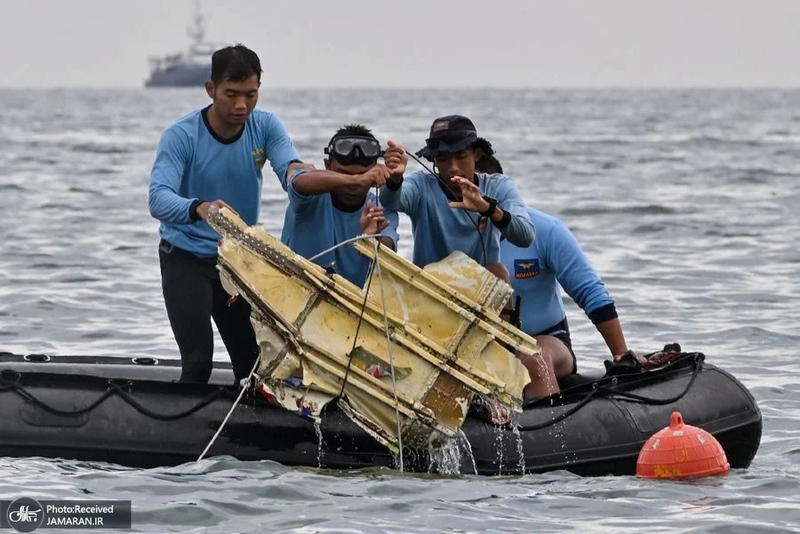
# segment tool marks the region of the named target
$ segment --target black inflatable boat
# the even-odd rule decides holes
[[[528,404],[515,425],[496,426],[476,413],[468,417],[462,429],[472,454],[462,445],[460,454],[451,455],[451,471],[491,475],[564,469],[582,475],[634,474],[640,448],[652,434],[668,425],[671,412],[680,410],[686,423],[706,429],[720,441],[732,468],[748,468],[759,447],[762,427],[761,414],[750,392],[730,374],[708,363],[701,353],[678,353],[651,370],[613,367],[598,376],[575,375],[563,383],[561,394]],[[0,456],[17,457],[37,456],[108,462],[141,467],[173,465],[196,460],[213,437],[239,393],[228,365],[216,364],[210,384],[183,384],[175,382],[181,370],[177,361],[146,358],[27,355],[0,353]],[[242,460],[272,460],[287,465],[348,469],[376,466],[397,467],[398,459],[334,407],[324,413],[320,425],[271,404],[253,389],[246,393],[206,455],[229,455]],[[416,471],[441,470],[441,460],[428,451],[404,451],[404,468]]]

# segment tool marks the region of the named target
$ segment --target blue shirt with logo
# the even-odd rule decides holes
[[[300,170],[291,175],[288,188],[289,204],[286,211],[281,240],[295,252],[306,258],[310,258],[346,240],[361,235],[360,218],[368,199],[375,207],[379,203],[374,193],[369,191],[363,205],[352,211],[347,211],[335,207],[330,193],[315,195],[303,195],[294,189],[294,178],[308,171]],[[348,243],[313,260],[317,264],[324,267],[332,267],[336,272],[358,286],[363,288],[369,270],[370,260],[358,252],[352,244]],[[397,247],[399,237],[397,233],[398,215],[394,210],[384,209],[384,217],[390,223],[381,234],[392,239]]]
[[[222,139],[213,134],[205,116],[206,109],[190,112],[166,128],[161,137],[151,175],[149,191],[149,208],[152,216],[161,221],[159,232],[161,237],[175,246],[201,257],[216,257],[219,236],[205,221],[191,221],[189,210],[194,200],[211,201],[221,199],[232,207],[248,225],[258,222],[262,187],[262,167],[268,159],[284,190],[287,168],[292,161],[299,160],[299,156],[282,122],[274,113],[257,109],[252,112],[239,135],[231,139]]]
[[[529,207],[527,211],[536,229],[536,241],[530,246],[522,249],[504,240],[501,245],[501,258],[509,272],[515,296],[521,296],[521,329],[530,335],[537,335],[563,320],[566,314],[558,284],[587,314],[613,303],[601,279],[589,261],[573,234],[561,220]]]
[[[524,246],[530,245],[534,238],[534,227],[531,223],[523,201],[513,181],[502,174],[477,174],[479,188],[482,195],[496,198],[498,207],[511,214],[512,218],[508,226],[500,230],[485,217],[481,217],[478,213],[450,207],[449,202],[436,177],[427,172],[417,171],[404,179],[400,188],[393,191],[387,186],[382,187],[380,194],[384,206],[407,214],[411,220],[413,237],[413,263],[421,267],[443,259],[456,250],[461,251],[482,265],[500,261],[500,235],[512,242]]]

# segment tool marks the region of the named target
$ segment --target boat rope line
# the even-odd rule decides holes
[[[403,459],[402,428],[399,410],[399,401],[397,397],[396,376],[393,355],[391,349],[391,341],[389,331],[389,327],[384,289],[384,283],[378,258],[380,242],[374,239],[373,248],[375,256],[374,264],[378,278],[383,312],[384,330],[386,336],[387,348],[387,353],[390,362],[392,385],[394,399],[398,441],[399,459],[399,470],[403,473]]]
[[[312,262],[321,257],[349,243],[361,240],[368,238],[378,238],[383,237],[382,234],[363,234],[361,235],[347,239],[315,255],[308,258],[307,259]]]
[[[373,245],[374,259],[370,267],[370,279],[373,270],[378,278],[382,306],[384,326],[384,331],[386,338],[386,348],[389,359],[391,372],[392,386],[397,429],[398,447],[398,466],[400,472],[404,472],[403,448],[402,437],[402,427],[397,394],[396,376],[393,355],[391,349],[391,341],[384,287],[384,282],[380,265],[379,256],[380,248],[382,244],[379,238],[372,240]],[[380,188],[376,186],[375,196],[377,205],[380,205]],[[364,305],[366,305],[366,295],[368,295],[368,287],[365,293],[365,298]],[[362,306],[362,317],[365,309]]]
[[[680,393],[674,397],[663,399],[657,399],[617,390],[612,387],[603,386],[599,386],[599,389],[609,394],[639,402],[652,405],[664,405],[676,402],[688,393],[695,381],[699,373],[701,367],[700,363],[704,360],[703,354],[698,354],[693,358],[694,368],[691,377],[685,389]]]
[[[218,388],[187,410],[171,414],[159,414],[143,406],[133,398],[118,384],[112,379],[108,381],[108,389],[93,402],[82,408],[71,410],[63,410],[53,406],[38,398],[18,383],[21,373],[16,373],[17,377],[15,382],[6,382],[2,374],[0,377],[0,392],[11,391],[44,410],[55,415],[66,417],[77,417],[92,411],[114,395],[118,396],[140,413],[150,418],[162,421],[170,421],[184,418],[198,411],[223,396],[231,396],[224,387]],[[133,384],[129,380],[128,385]]]
[[[574,414],[587,404],[600,390],[597,387],[590,392],[575,406],[569,410],[552,419],[539,424],[522,426],[517,424],[517,428],[520,432],[525,431],[530,431],[542,429],[555,424]],[[497,425],[495,426],[503,427],[508,425]]]
[[[233,412],[241,400],[244,394],[253,384],[253,378],[258,379],[256,371],[261,360],[260,351],[259,356],[256,360],[248,376],[240,381],[241,391],[226,415],[216,432],[200,455],[196,461],[198,462],[202,460],[224,428]]]
[[[664,405],[676,402],[686,395],[693,385],[702,367],[701,363],[704,359],[703,354],[696,354],[693,359],[693,369],[692,374],[686,386],[682,392],[672,397],[664,399],[659,399],[633,394],[618,390],[615,386],[608,386],[602,385],[598,382],[592,383],[592,390],[575,406],[569,410],[545,422],[533,425],[517,426],[518,431],[533,431],[548,427],[561,421],[574,414],[584,406],[597,395],[602,394],[609,397],[614,396],[646,404],[657,405]],[[495,425],[503,427],[507,425]]]
[[[367,276],[367,284],[364,290],[364,296],[353,340],[353,345],[350,352],[340,391],[337,398],[347,403],[347,398],[344,393],[354,356],[360,330],[362,324],[374,273],[378,275],[383,309],[384,329],[387,340],[387,353],[389,357],[390,363],[397,428],[399,455],[398,467],[400,472],[404,472],[402,449],[403,451],[402,440],[401,423],[399,411],[399,401],[397,395],[394,362],[390,347],[391,344],[384,292],[384,286],[378,258],[379,250],[382,244],[378,239],[374,239],[373,243],[375,258],[371,263]],[[342,242],[314,257],[318,257],[346,243],[362,239],[374,237],[379,238],[381,234],[365,234]]]
[[[372,272],[374,268],[374,262],[370,267],[367,276],[367,284],[364,293],[364,299],[361,308],[350,353],[348,357],[348,361],[344,376],[342,380],[342,385],[339,393],[337,396],[338,399],[345,399],[344,391],[349,375],[350,370],[352,365],[353,357],[355,350],[367,303],[367,295],[368,295],[372,280]]]

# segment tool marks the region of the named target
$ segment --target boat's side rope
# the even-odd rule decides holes
[[[593,389],[590,393],[585,396],[578,404],[569,410],[551,419],[539,424],[522,426],[518,425],[517,427],[519,431],[530,431],[542,429],[555,424],[574,414],[587,404],[599,391],[599,389]],[[497,425],[501,427],[505,425]]]
[[[533,425],[517,426],[519,431],[533,431],[548,427],[561,421],[574,414],[583,407],[593,398],[598,394],[602,393],[608,396],[617,396],[647,404],[658,405],[664,405],[676,402],[686,395],[693,385],[702,366],[703,359],[700,354],[693,359],[694,367],[692,374],[688,383],[682,392],[672,397],[664,399],[657,399],[620,391],[613,387],[602,385],[598,383],[593,383],[593,389],[575,406],[569,410],[545,422]]]
[[[91,412],[112,396],[117,395],[132,407],[142,414],[150,418],[163,421],[170,421],[184,418],[201,409],[213,402],[227,392],[222,386],[211,393],[195,405],[186,410],[172,414],[159,414],[143,406],[134,399],[117,384],[110,381],[108,389],[97,399],[85,407],[73,410],[63,410],[55,407],[41,400],[31,393],[27,389],[15,382],[4,384],[3,376],[0,376],[0,392],[7,391],[12,391],[21,397],[46,411],[55,415],[66,417],[77,417]]]
[[[205,456],[217,438],[221,433],[230,417],[242,398],[244,394],[253,384],[253,379],[258,379],[256,371],[261,360],[260,350],[259,354],[248,376],[240,381],[241,391],[212,438],[211,439],[196,461],[201,461]]]
[[[681,393],[670,398],[662,399],[657,399],[629,393],[604,386],[599,386],[599,389],[609,394],[625,398],[646,404],[657,405],[664,405],[676,402],[688,393],[699,373],[703,359],[702,355],[699,355],[694,358],[694,369],[691,377],[686,387]]]

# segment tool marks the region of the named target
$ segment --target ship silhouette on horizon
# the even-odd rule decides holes
[[[219,46],[206,41],[204,18],[201,12],[199,0],[196,1],[193,25],[186,29],[191,40],[189,48],[185,52],[150,58],[151,68],[150,76],[145,83],[145,87],[200,87],[210,78],[211,64],[211,57],[213,53]]]

